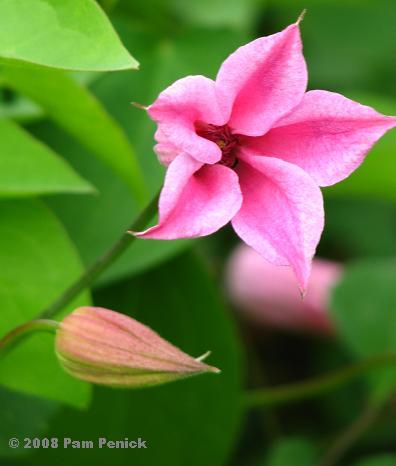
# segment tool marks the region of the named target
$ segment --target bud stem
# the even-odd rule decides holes
[[[137,237],[125,232],[113,245],[109,250],[105,252],[102,256],[87,269],[84,274],[65,291],[56,301],[40,314],[39,318],[45,318],[52,317],[60,311],[79,294],[86,288],[92,284],[98,276],[122,254]],[[159,197],[159,192],[141,212],[132,224],[128,230],[138,231],[144,228],[154,215],[156,211]]]
[[[52,320],[40,319],[32,320],[13,329],[3,337],[0,341],[0,353],[4,352],[4,351],[9,349],[21,339],[31,332],[39,330],[40,331],[54,331],[58,328],[59,324],[58,322]]]
[[[301,382],[283,385],[271,388],[249,390],[245,396],[245,406],[252,408],[266,406],[272,406],[278,404],[282,404],[318,396],[338,387],[380,366],[396,364],[396,353],[390,353],[376,356],[327,374]]]
[[[79,279],[75,282],[51,305],[38,316],[38,319],[30,321],[13,329],[0,340],[0,354],[6,348],[8,349],[20,340],[20,338],[31,331],[38,330],[45,330],[57,328],[60,323],[46,319],[52,317],[60,311],[79,294],[87,287],[91,285],[98,276],[124,252],[127,248],[137,237],[125,232],[112,246],[109,250],[104,253],[98,260],[91,265]],[[144,228],[154,215],[156,210],[159,197],[159,192],[142,211],[129,228],[136,231]]]

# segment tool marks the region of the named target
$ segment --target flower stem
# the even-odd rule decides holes
[[[377,419],[383,411],[383,404],[377,405],[368,404],[361,414],[344,430],[341,433],[336,439],[324,456],[318,466],[334,466],[339,463],[341,459],[348,450],[370,427]]]
[[[59,323],[55,321],[43,319],[36,319],[23,324],[13,329],[2,338],[0,340],[0,353],[10,349],[14,345],[23,337],[29,333],[33,331],[41,330],[48,331],[53,331],[57,329],[59,325]]]
[[[98,276],[122,254],[137,237],[125,232],[112,246],[109,250],[105,252],[102,256],[87,269],[84,274],[69,287],[59,298],[40,314],[39,318],[48,318],[53,316],[63,309],[71,301],[86,288],[92,284]],[[138,217],[134,220],[129,229],[133,231],[137,231],[143,229],[155,214],[159,197],[159,192],[141,212]]]
[[[373,357],[331,373],[301,382],[294,383],[266,389],[255,389],[248,391],[245,397],[245,405],[250,408],[287,403],[318,396],[342,385],[380,366],[392,364],[396,364],[396,354],[389,353]]]

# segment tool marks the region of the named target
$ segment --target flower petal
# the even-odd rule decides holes
[[[396,118],[381,115],[373,109],[350,100],[339,94],[320,90],[307,92],[300,105],[295,108],[289,115],[277,122],[276,127],[261,138],[246,138],[245,145],[251,150],[257,153],[280,158],[299,166],[309,173],[316,183],[323,187],[339,182],[351,174],[362,162],[365,156],[374,143],[388,130],[396,126]]]
[[[323,229],[324,221],[323,200],[320,190],[309,176],[299,167],[275,158],[267,157],[257,157],[244,154],[237,167],[243,196],[243,205],[233,220],[232,224],[237,234],[248,244],[264,256],[268,261],[277,265],[289,265],[293,268],[302,289],[305,289],[310,271],[312,258]]]
[[[159,124],[163,137],[167,139],[167,142],[182,152],[186,153],[203,163],[217,163],[221,158],[221,151],[215,143],[197,135],[194,126],[197,121],[202,121],[206,123],[220,126],[227,122],[227,116],[222,113],[219,106],[214,82],[203,76],[189,76],[175,82],[161,93],[157,99],[148,109],[149,116]]]
[[[172,162],[177,155],[179,155],[179,151],[171,144],[167,144],[159,143],[154,146],[154,150],[157,155],[158,159],[158,160],[162,165],[167,166]]]
[[[180,154],[180,151],[170,142],[161,129],[160,125],[156,132],[154,137],[157,142],[158,143],[154,146],[154,150],[157,155],[159,161],[162,165],[167,166],[173,161],[176,156]]]
[[[281,32],[270,36],[257,39],[239,48],[225,60],[220,69],[216,79],[219,99],[231,115],[229,125],[237,133],[253,136],[259,136],[268,131],[279,118],[286,114],[301,101],[307,85],[307,71],[305,62],[302,52],[302,46],[298,24],[292,24]]]
[[[137,233],[138,237],[157,239],[171,239],[197,237],[210,234],[218,230],[232,219],[241,206],[242,198],[237,175],[233,170],[221,165],[203,165],[188,155],[182,154],[175,159],[170,165],[167,172],[163,189],[161,193],[159,204],[159,224],[141,233]]]

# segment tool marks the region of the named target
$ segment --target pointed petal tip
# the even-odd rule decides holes
[[[219,368],[205,364],[203,364],[203,372],[208,372],[216,374],[220,374],[221,372],[221,370]]]
[[[198,362],[201,363],[202,363],[202,368],[204,372],[210,372],[218,374],[221,373],[221,370],[213,366],[208,365],[202,362],[211,354],[211,351],[207,351],[202,355],[194,359]]]
[[[150,106],[145,106],[139,103],[135,102],[130,102],[131,105],[139,109],[141,109],[147,111],[148,111],[149,107]]]
[[[309,259],[308,268],[307,270],[303,271],[299,270],[298,272],[293,266],[294,273],[298,283],[298,289],[300,294],[301,300],[305,299],[308,291],[310,280],[311,273],[312,269],[312,264],[314,257],[313,257]]]
[[[301,300],[304,300],[306,296],[307,291],[306,287],[303,287],[299,286],[299,287],[300,296]]]
[[[164,241],[170,240],[174,240],[186,238],[191,238],[196,236],[186,236],[182,234],[175,234],[163,233],[161,224],[157,224],[143,231],[137,232],[131,230],[127,232],[127,233],[132,235],[139,239],[150,240],[160,240]]]
[[[312,267],[313,255],[312,257],[304,259],[304,263],[302,266],[297,263],[291,264],[290,265],[293,271],[295,278],[297,282],[296,286],[297,285],[301,300],[305,299],[307,293]]]
[[[137,232],[138,231],[128,230],[126,233],[133,236],[137,238],[144,239],[156,239],[150,236],[149,237],[149,232],[155,227],[151,227],[147,229],[146,230]]]
[[[388,124],[390,123],[388,129],[392,129],[396,127],[396,116],[390,115],[385,115],[379,114],[379,120],[380,118],[381,122],[384,122]]]
[[[201,362],[205,360],[211,353],[210,349],[209,351],[207,351],[203,354],[200,356],[196,358],[195,357],[196,361],[197,361]]]
[[[311,272],[312,260],[313,259],[310,259],[308,271],[303,271],[299,270],[292,266],[293,271],[298,283],[298,289],[300,294],[301,300],[305,299],[307,293],[309,280]]]
[[[307,9],[303,9],[298,18],[295,24],[298,26],[300,25],[300,24],[303,20],[307,12]]]
[[[140,238],[143,233],[144,235],[144,232],[138,232],[130,230],[129,229],[126,233],[129,235],[139,238]]]

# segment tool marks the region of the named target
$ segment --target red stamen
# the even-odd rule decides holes
[[[237,153],[237,147],[239,143],[238,135],[233,134],[231,130],[227,125],[219,126],[197,122],[195,125],[196,133],[200,136],[216,143],[222,151],[222,159],[217,163],[234,169],[238,161],[236,153]]]

